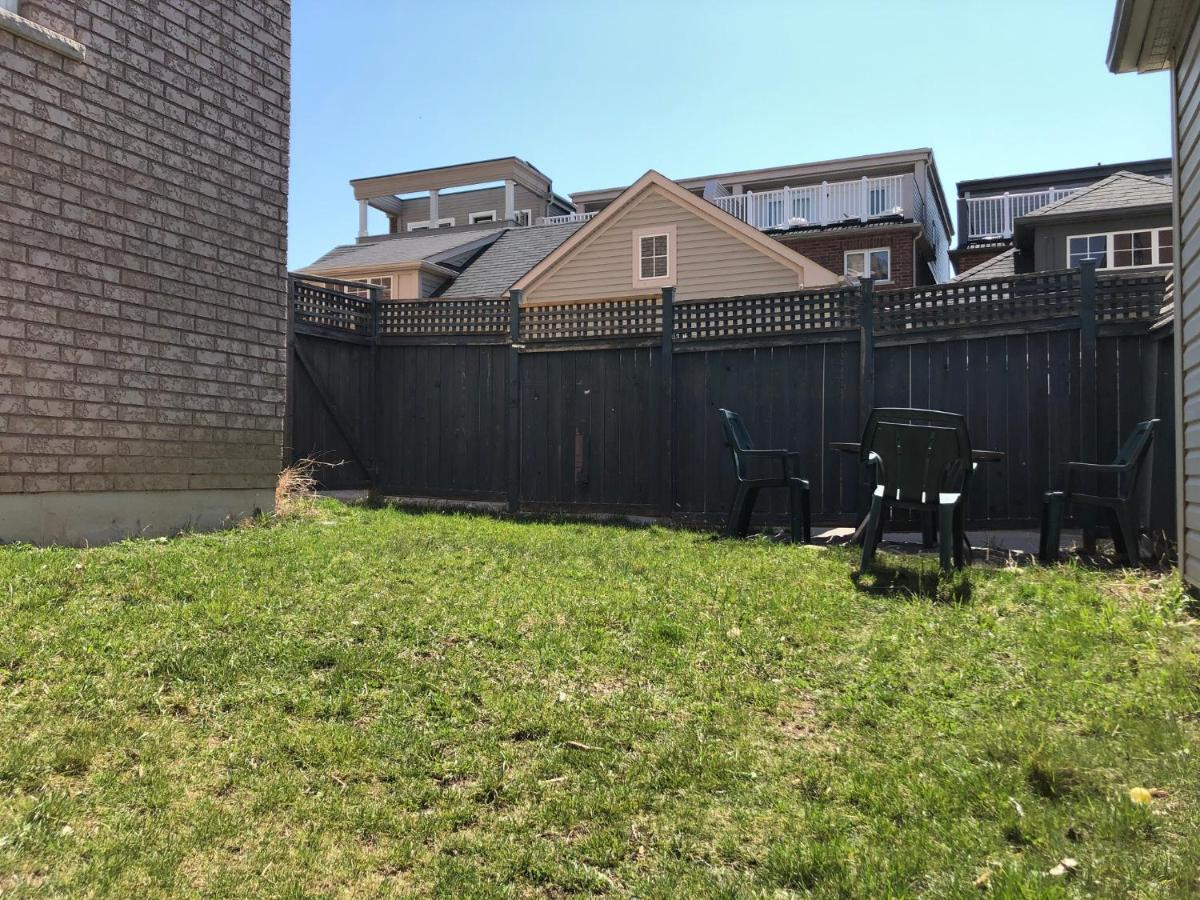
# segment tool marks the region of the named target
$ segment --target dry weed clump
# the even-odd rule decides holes
[[[312,501],[315,496],[318,482],[313,473],[318,467],[332,465],[309,458],[305,458],[283,469],[278,478],[275,490],[275,515],[280,518],[297,515],[309,514],[313,508]]]

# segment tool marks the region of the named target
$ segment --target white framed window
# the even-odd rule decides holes
[[[19,13],[19,0],[0,0],[0,10],[5,10],[12,13],[17,14]]]
[[[670,286],[676,284],[676,229],[674,225],[641,228],[634,230],[632,243],[633,265],[633,287],[651,287]]]
[[[525,209],[521,210],[514,210],[513,219],[516,225],[521,226],[528,226],[532,224],[532,209]]]
[[[391,300],[393,279],[391,275],[352,279],[362,283],[378,286],[383,288],[379,295],[381,300]],[[346,285],[339,288],[342,292],[368,300],[371,292],[366,288],[362,288]]]
[[[639,279],[646,280],[657,278],[665,278],[669,276],[668,234],[647,235],[639,237],[639,266],[640,270]]]
[[[871,248],[859,250],[845,251],[844,256],[844,274],[858,278],[869,277],[878,283],[886,283],[891,281],[890,264],[890,248]]]
[[[1069,236],[1067,240],[1067,259],[1069,268],[1076,268],[1083,259],[1095,259],[1097,269],[1121,269],[1168,265],[1173,262],[1173,229],[1169,227]]]
[[[419,230],[428,229],[433,227],[429,220],[408,223],[407,228],[408,232]],[[437,227],[453,227],[455,224],[455,218],[438,218]]]
[[[496,222],[496,210],[488,210],[469,213],[469,224],[473,224],[487,222]]]

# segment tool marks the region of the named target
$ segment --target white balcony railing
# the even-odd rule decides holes
[[[826,225],[852,220],[861,221],[904,213],[904,174],[839,182],[823,182],[817,185],[710,197],[711,202],[736,217],[761,230],[807,225]]]
[[[1012,237],[1014,219],[1032,212],[1051,203],[1072,195],[1081,188],[1051,189],[1041,191],[1010,193],[986,197],[966,198],[967,212],[967,240],[994,239],[1007,239]]]
[[[586,213],[576,213],[553,216],[541,217],[537,218],[537,224],[542,225],[553,225],[587,221],[596,215],[596,212],[588,212]]]

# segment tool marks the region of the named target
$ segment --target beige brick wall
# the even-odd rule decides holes
[[[280,465],[285,393],[286,246],[290,17],[288,0],[20,0],[20,15],[86,45],[82,63],[0,29],[0,492],[211,490],[270,488]]]

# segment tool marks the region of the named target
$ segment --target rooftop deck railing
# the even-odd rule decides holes
[[[598,213],[596,212],[588,212],[584,213],[574,213],[554,216],[538,217],[537,222],[538,225],[554,225],[588,221]]]
[[[1007,239],[1012,237],[1014,219],[1028,214],[1047,205],[1076,193],[1081,188],[1051,188],[1047,190],[1011,193],[986,197],[967,197],[967,240]]]
[[[712,197],[710,201],[725,211],[760,230],[781,229],[798,226],[836,224],[850,220],[862,221],[905,213],[904,194],[905,174],[871,178],[865,177],[852,181],[830,182],[798,187],[786,186],[780,189]]]

